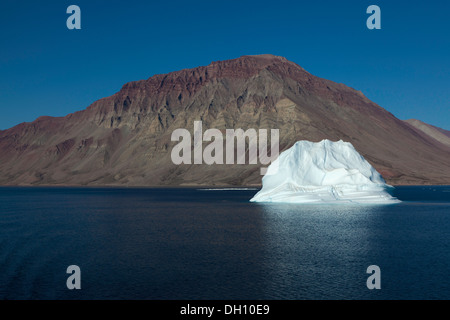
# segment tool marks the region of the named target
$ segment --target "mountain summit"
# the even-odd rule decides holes
[[[296,64],[282,57],[266,54],[214,62],[206,66],[153,76],[149,79],[126,83],[117,94],[96,101],[86,109],[63,117],[41,117],[30,123],[24,123],[0,132],[0,185],[119,185],[142,186],[171,185],[261,185],[260,165],[174,165],[170,159],[171,149],[176,143],[171,141],[171,133],[178,128],[185,128],[192,132],[194,121],[202,121],[204,131],[208,128],[280,129],[280,151],[287,149],[299,140],[320,141],[324,139],[348,141],[375,167],[389,184],[450,184],[450,147],[406,122],[401,121],[357,91],[347,86],[314,76]]]

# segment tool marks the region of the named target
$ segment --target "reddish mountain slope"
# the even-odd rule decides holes
[[[170,138],[174,129],[187,127],[192,133],[194,120],[203,120],[203,129],[248,128],[280,129],[281,150],[288,148],[297,140],[319,141],[325,139],[349,141],[392,184],[450,184],[450,148],[411,125],[400,120],[368,99],[360,92],[341,84],[313,76],[298,65],[283,58],[270,55],[246,56],[233,60],[214,62],[207,66],[179,71],[125,84],[120,91],[109,97],[98,100],[86,109],[60,118],[41,117],[31,123],[24,123],[0,132],[0,185],[133,185],[140,186],[201,184],[206,185],[244,185],[261,184],[260,165],[174,165],[169,157],[174,143]]]

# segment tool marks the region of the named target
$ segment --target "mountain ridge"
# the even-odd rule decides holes
[[[426,123],[420,120],[416,119],[409,119],[404,121],[408,123],[439,142],[449,147],[450,147],[450,131]]]
[[[359,91],[345,85],[314,76],[295,63],[274,55],[258,55],[213,62],[208,65],[153,76],[145,80],[128,82],[115,94],[95,101],[85,109],[60,117],[43,116],[30,123],[24,123],[0,132],[0,185],[127,185],[134,186],[189,185],[260,185],[259,165],[174,165],[170,159],[170,151],[174,144],[169,137],[175,128],[185,128],[192,131],[194,121],[202,120],[205,128],[217,128],[223,130],[227,128],[280,128],[280,152],[299,140],[318,141],[324,139],[349,141],[391,184],[450,184],[450,169],[446,159],[450,154],[450,149],[408,123],[398,119],[394,115],[371,101]]]

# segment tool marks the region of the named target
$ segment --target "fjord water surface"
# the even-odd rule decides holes
[[[404,202],[392,205],[314,205],[249,203],[250,199],[258,189],[128,188],[100,188],[0,187],[0,299],[450,299],[450,186],[396,187],[396,196]],[[378,265],[381,270],[381,290],[369,290],[366,285],[368,265]],[[81,270],[81,290],[67,290],[68,265],[78,265]]]

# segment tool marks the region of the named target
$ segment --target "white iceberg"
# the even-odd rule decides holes
[[[249,201],[256,202],[319,203],[337,203],[344,202],[378,204],[401,202],[390,194],[394,188],[386,183],[382,177],[355,149],[351,143],[340,140],[336,142],[328,140],[322,140],[321,142],[315,143],[308,141],[298,141],[290,148],[281,153],[275,161],[270,164],[265,175],[262,180],[262,189]]]

